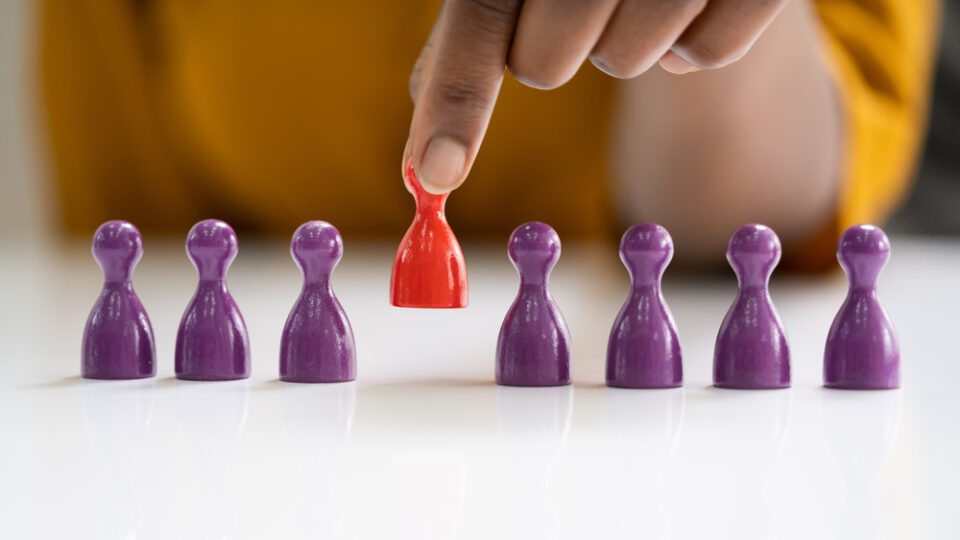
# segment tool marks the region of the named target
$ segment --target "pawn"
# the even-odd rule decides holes
[[[871,225],[858,225],[846,229],[838,244],[837,257],[849,280],[848,293],[831,326],[826,343],[824,361],[824,385],[833,388],[858,389],[891,389],[900,387],[900,352],[898,340],[892,323],[879,301],[876,289],[878,278],[890,257],[890,245],[887,237],[881,229]]]
[[[629,388],[669,388],[682,386],[682,367],[681,350],[674,320],[661,293],[661,278],[673,255],[673,241],[666,229],[654,223],[634,225],[624,233],[620,245],[620,256],[630,275],[632,284],[631,293],[622,307],[613,325],[608,343],[606,367],[607,386]]]
[[[730,239],[726,257],[738,277],[739,289],[736,299],[724,318],[717,337],[714,359],[714,385],[723,388],[759,389],[787,388],[791,385],[790,352],[782,324],[769,296],[768,281],[781,256],[781,244],[774,231],[763,225],[744,225],[738,229]]]
[[[304,281],[303,288],[287,319],[281,339],[280,364],[280,376],[283,381],[313,383],[352,381],[356,377],[355,346],[351,325],[331,286],[330,279],[334,269],[342,257],[343,247],[341,235],[335,227],[323,221],[311,221],[300,226],[294,234],[291,243],[291,255],[301,270]]]
[[[406,165],[404,177],[405,186],[414,197],[417,207],[414,219],[397,250],[391,276],[391,303],[398,307],[429,308],[462,308],[467,306],[468,290],[466,268],[462,252],[457,240],[445,217],[444,209],[448,194],[434,195],[425,190],[416,176],[411,159]]]
[[[186,244],[186,251],[198,272],[199,280],[196,292],[186,309],[182,318],[176,338],[175,365],[176,376],[180,379],[210,381],[245,379],[250,373],[249,341],[245,322],[236,303],[227,288],[226,274],[238,251],[238,244],[235,232],[228,224],[218,220],[208,219],[195,224],[188,234]]]
[[[517,297],[505,316],[498,339],[496,361],[496,380],[498,384],[510,386],[554,386],[570,384],[570,339],[564,319],[548,291],[549,273],[559,258],[561,248],[558,235],[550,226],[539,222],[530,222],[522,225],[513,231],[508,244],[508,254],[520,277],[520,285]]]
[[[134,290],[131,279],[134,268],[143,255],[143,243],[141,234],[132,224],[124,221],[108,221],[97,229],[92,242],[92,254],[104,274],[104,284],[101,292],[89,315],[83,336],[81,373],[84,378],[97,379],[132,379],[152,377],[156,370],[154,337],[149,317]]]

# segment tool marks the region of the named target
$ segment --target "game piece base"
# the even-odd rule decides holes
[[[424,304],[408,303],[395,301],[391,301],[391,305],[394,307],[403,308],[426,309],[452,309],[467,308],[467,302],[456,302],[445,304]]]
[[[636,385],[614,381],[606,381],[606,385],[611,388],[630,389],[649,389],[653,390],[658,389],[666,389],[681,388],[684,384],[681,382],[673,384],[657,385]]]
[[[130,375],[117,376],[111,375],[97,375],[84,373],[80,376],[84,379],[93,380],[134,380],[150,378],[155,376],[155,373],[146,374]]]
[[[228,381],[249,379],[249,375],[237,376],[216,376],[194,375],[181,375],[179,374],[175,377],[180,380],[192,381],[207,382]]]
[[[741,390],[775,390],[791,388],[791,384],[762,386],[756,385],[750,386],[746,385],[728,384],[714,384],[713,387],[722,389]]]
[[[295,377],[280,377],[281,381],[285,382],[303,384],[330,384],[345,383],[354,381],[357,377],[347,378],[317,378]]]
[[[860,385],[840,383],[836,383],[832,384],[824,384],[823,387],[828,389],[843,390],[855,390],[872,391],[895,390],[900,388],[899,384],[892,386],[880,386]]]
[[[542,387],[552,387],[567,386],[571,385],[571,381],[560,382],[552,383],[533,384],[525,383],[516,383],[501,381],[496,381],[497,386],[514,387],[518,388],[523,387],[535,388]]]

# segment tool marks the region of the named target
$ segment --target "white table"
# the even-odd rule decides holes
[[[516,290],[516,277],[502,246],[466,248],[471,288],[471,307],[454,311],[400,310],[387,305],[387,284],[394,246],[348,246],[333,282],[357,335],[359,380],[340,385],[297,385],[277,381],[280,331],[300,287],[299,274],[282,243],[256,245],[241,238],[241,253],[230,274],[230,286],[246,318],[252,342],[253,376],[248,382],[188,383],[173,378],[173,342],[179,319],[196,283],[180,244],[150,239],[134,283],[150,314],[156,334],[159,369],[155,379],[124,382],[85,381],[79,378],[79,348],[85,317],[100,289],[100,273],[85,246],[5,245],[0,260],[0,538],[522,538],[960,538],[960,391],[960,319],[960,245],[894,238],[892,262],[881,279],[881,297],[898,328],[903,349],[904,389],[884,392],[828,391],[819,386],[826,330],[846,291],[843,277],[792,278],[774,274],[772,291],[789,336],[793,355],[793,389],[781,391],[729,391],[709,387],[714,336],[735,291],[734,277],[706,282],[668,278],[664,292],[679,324],[685,364],[685,388],[660,391],[616,390],[603,387],[603,362],[609,327],[627,292],[627,277],[612,246],[566,246],[550,287],[572,330],[574,386],[543,389],[500,388],[492,383],[494,349],[500,322]]]

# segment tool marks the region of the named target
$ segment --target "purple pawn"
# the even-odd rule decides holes
[[[496,380],[498,384],[510,386],[554,386],[570,384],[570,339],[564,319],[548,291],[549,273],[559,258],[561,248],[558,234],[548,225],[537,221],[522,225],[513,231],[508,244],[508,254],[520,276],[520,285],[517,297],[505,316],[498,339],[496,362]]]
[[[832,388],[855,389],[891,389],[900,387],[900,348],[892,323],[879,301],[876,289],[878,278],[890,257],[890,245],[887,237],[881,229],[871,225],[857,225],[847,229],[841,237],[837,252],[838,260],[848,276],[850,285],[847,296],[832,324],[827,339],[824,358],[824,385]]]
[[[156,371],[154,338],[151,324],[147,314],[133,288],[131,280],[133,270],[143,255],[143,243],[141,234],[132,224],[124,221],[108,221],[99,227],[92,240],[92,253],[104,275],[103,288],[87,320],[82,343],[82,377],[93,379],[132,379],[152,377]]]
[[[727,259],[738,277],[739,291],[720,328],[716,343],[714,361],[714,385],[721,388],[764,389],[788,388],[791,383],[789,348],[781,322],[768,293],[768,280],[781,256],[781,246],[777,235],[767,226],[754,224],[741,226],[730,239],[727,251]]]
[[[238,252],[237,236],[229,225],[219,220],[208,219],[195,224],[187,235],[186,250],[198,272],[199,278],[197,290],[182,318],[177,335],[175,357],[175,372],[178,379],[209,381],[244,379],[250,375],[249,341],[244,320],[237,305],[228,290],[225,279],[227,271]]]
[[[303,288],[287,319],[281,339],[280,364],[280,376],[283,381],[312,383],[341,382],[354,380],[356,376],[355,345],[351,325],[331,286],[330,278],[343,253],[342,238],[337,229],[329,223],[321,221],[310,221],[300,226],[293,235],[291,243],[291,254],[302,271],[304,282]]]
[[[620,256],[630,275],[632,283],[631,293],[622,307],[613,325],[608,344],[606,370],[606,378],[608,386],[628,388],[668,388],[682,386],[682,363],[681,350],[674,320],[661,293],[661,278],[673,255],[673,242],[667,230],[655,223],[644,223],[632,227],[625,232],[620,242]]]

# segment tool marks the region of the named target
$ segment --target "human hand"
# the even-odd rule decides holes
[[[587,57],[599,70],[618,78],[634,78],[658,63],[668,72],[682,74],[702,69],[714,69],[733,63],[744,55],[788,0],[446,0],[411,75],[410,88],[415,108],[402,164],[411,159],[424,188],[433,193],[446,193],[461,185],[471,168],[488,125],[506,68],[525,85],[541,89],[554,89],[570,80]]]

